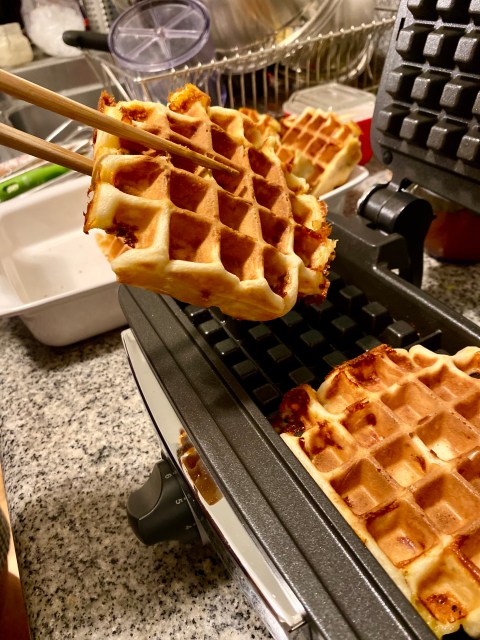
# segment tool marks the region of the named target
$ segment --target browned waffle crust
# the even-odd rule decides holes
[[[179,438],[178,458],[183,468],[190,478],[197,496],[199,497],[209,505],[215,504],[223,498],[223,496],[204,464],[197,451],[189,439],[187,433],[182,431]]]
[[[474,638],[480,637],[480,379],[471,376],[480,373],[480,348],[467,347],[453,356],[435,354],[418,345],[407,351],[383,345],[335,369],[316,392],[305,384],[285,394],[276,426],[286,443],[438,636],[456,631],[461,626]]]
[[[353,169],[361,158],[360,128],[352,121],[343,121],[335,113],[307,107],[302,114],[286,116],[279,121],[267,114],[262,114],[253,109],[243,108],[239,110],[252,119],[263,139],[273,138],[277,155],[293,174],[306,180],[309,184],[311,193],[319,197],[347,182]]]
[[[198,151],[214,153],[239,170],[238,176],[202,168],[184,159],[169,157],[99,131],[96,136],[91,200],[86,216],[84,230],[99,228],[116,237],[133,250],[110,254],[112,267],[120,281],[169,295],[186,302],[203,306],[218,306],[227,314],[248,320],[267,320],[283,315],[293,306],[299,296],[325,296],[328,287],[327,270],[336,244],[329,238],[330,228],[326,221],[326,207],[310,194],[306,182],[290,174],[278,159],[269,141],[264,142],[251,118],[234,110],[209,106],[209,98],[191,85],[171,96],[169,108],[157,103],[106,103],[101,107],[108,115]]]
[[[280,136],[280,144],[277,153],[282,162],[286,163],[294,174],[303,178],[309,183],[312,193],[318,197],[344,184],[348,179],[355,165],[357,165],[361,157],[360,129],[353,121],[343,122],[332,112],[325,112],[319,109],[306,108],[302,114],[287,116],[281,120],[282,130]]]
[[[279,120],[268,114],[262,114],[254,109],[242,107],[238,110],[247,116],[252,120],[263,139],[265,139],[272,136],[280,141],[281,131],[281,125]]]

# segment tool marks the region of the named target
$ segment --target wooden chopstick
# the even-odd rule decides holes
[[[0,122],[0,143],[14,149],[73,170],[88,175],[92,175],[93,163],[91,159],[55,144],[36,137],[32,135],[4,124]]]
[[[87,125],[114,135],[143,145],[150,148],[167,152],[173,155],[188,159],[198,165],[213,169],[221,170],[236,176],[239,173],[237,169],[220,162],[211,156],[203,155],[195,151],[118,120],[73,100],[0,69],[0,90],[12,96]]]

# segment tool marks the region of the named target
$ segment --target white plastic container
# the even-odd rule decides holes
[[[33,60],[33,53],[31,45],[27,37],[23,34],[19,23],[7,23],[0,26],[0,67],[15,67],[29,62]]]
[[[87,202],[87,192],[91,178],[82,176],[0,204],[0,317],[19,316],[31,332],[40,342],[52,346],[67,345],[124,325],[125,319],[118,302],[118,284],[107,260],[98,246],[93,234],[85,235],[82,230],[83,216]]]

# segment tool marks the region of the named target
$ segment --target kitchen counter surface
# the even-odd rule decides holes
[[[232,583],[210,547],[197,544],[183,545],[172,541],[148,548],[137,540],[127,524],[125,505],[128,495],[145,480],[159,456],[159,444],[139,396],[122,347],[119,330],[70,347],[53,349],[36,342],[18,319],[0,321],[1,354],[0,358],[1,412],[0,448],[17,555],[33,639],[155,639],[206,638],[263,640],[270,637]]]
[[[146,548],[135,538],[126,521],[125,504],[129,493],[145,481],[160,453],[157,440],[139,396],[121,344],[119,330],[64,348],[52,349],[35,341],[19,319],[0,320],[0,355],[1,415],[0,448],[15,542],[33,638],[70,639],[177,639],[262,640],[271,637],[229,578],[209,546],[169,542]],[[466,266],[448,265],[427,258],[424,288],[480,325],[480,264]]]

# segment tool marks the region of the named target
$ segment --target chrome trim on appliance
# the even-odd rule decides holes
[[[180,438],[185,429],[143,353],[131,329],[122,331],[122,340],[134,376],[161,442],[163,453],[180,473],[191,494],[195,495],[196,501],[187,495],[188,500],[199,526],[199,531],[203,541],[210,540],[231,573],[277,640],[290,640],[310,637],[305,610],[293,592],[277,571],[268,561],[224,497],[213,504],[209,504],[197,489],[190,476],[183,468],[179,460]],[[202,514],[199,520],[199,506]],[[209,536],[204,532],[208,528]],[[211,539],[212,534],[217,540]]]

